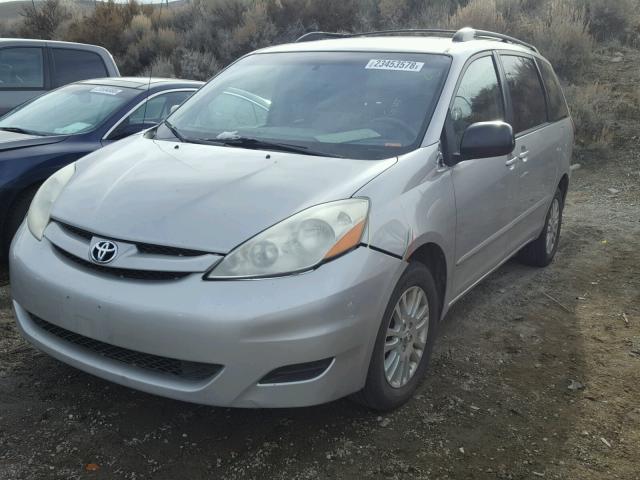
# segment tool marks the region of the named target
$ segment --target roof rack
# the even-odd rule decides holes
[[[313,31],[305,34],[296,39],[296,43],[312,41],[328,39],[341,38],[347,38],[353,36],[352,34],[346,33],[323,32],[321,31]]]
[[[386,30],[357,33],[345,33],[314,31],[303,35],[296,40],[296,43],[303,42],[327,39],[348,38],[372,36],[399,35],[397,34],[410,35],[441,36],[451,37],[453,42],[464,42],[479,39],[490,39],[520,45],[538,53],[538,49],[530,44],[513,37],[494,32],[482,30],[477,30],[470,27],[465,27],[459,30],[435,29],[408,29]]]
[[[348,38],[368,36],[378,36],[402,34],[424,35],[443,36],[451,37],[457,32],[455,30],[435,29],[395,29],[393,30],[385,30],[356,33],[342,33],[315,31],[303,35],[296,40],[296,43],[301,42],[329,39],[342,38]]]
[[[515,44],[523,46],[537,53],[538,53],[538,49],[534,46],[528,43],[513,37],[494,32],[482,30],[477,30],[470,27],[465,27],[455,32],[455,33],[452,39],[453,42],[464,42],[476,39],[484,39],[499,40],[503,42]]]

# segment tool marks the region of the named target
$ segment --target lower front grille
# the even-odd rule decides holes
[[[70,331],[50,323],[34,315],[29,316],[38,327],[62,340],[80,347],[100,356],[123,363],[129,366],[138,368],[162,375],[175,377],[190,381],[202,381],[213,377],[222,369],[222,365],[186,361],[139,352],[105,343]]]
[[[64,257],[88,269],[104,274],[115,276],[121,278],[125,278],[143,280],[155,280],[160,281],[175,280],[186,277],[192,273],[188,272],[173,272],[163,271],[141,270],[109,267],[96,264],[76,256],[54,245],[55,250]]]

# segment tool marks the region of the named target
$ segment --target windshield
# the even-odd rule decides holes
[[[94,129],[107,119],[114,112],[139,93],[133,89],[118,87],[83,84],[72,84],[43,95],[6,115],[0,121],[0,129],[5,128],[18,130],[37,135],[58,135],[83,133]]]
[[[267,143],[285,145],[290,149],[297,147],[325,155],[361,159],[387,158],[418,148],[441,91],[450,63],[450,58],[444,55],[367,52],[295,52],[251,55],[235,63],[195,94],[169,118],[171,130],[184,141],[221,143],[248,148],[268,148]],[[158,139],[169,134],[166,125],[158,133]],[[250,138],[254,143],[241,142]]]

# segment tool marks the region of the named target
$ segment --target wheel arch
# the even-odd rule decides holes
[[[567,173],[564,173],[559,182],[558,187],[561,190],[563,203],[564,203],[565,200],[567,195],[569,183],[569,177]]]
[[[440,314],[445,310],[444,302],[446,297],[448,274],[446,257],[443,249],[437,244],[433,242],[428,242],[421,245],[411,253],[407,260],[410,262],[419,262],[426,266],[433,275],[438,293],[440,304]]]

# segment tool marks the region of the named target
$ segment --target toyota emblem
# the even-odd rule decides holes
[[[118,248],[114,242],[106,240],[102,240],[95,243],[91,250],[91,257],[94,262],[100,264],[105,264],[110,262],[116,257]]]

